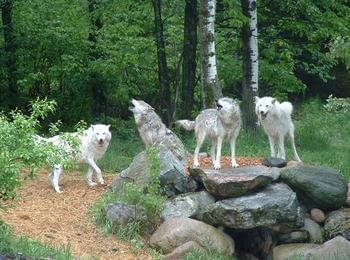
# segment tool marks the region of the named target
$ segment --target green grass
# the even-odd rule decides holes
[[[27,237],[16,237],[13,233],[12,229],[7,225],[0,221],[0,255],[15,256],[18,260],[21,256],[26,257],[30,257],[33,259],[38,259],[42,257],[46,258],[51,257],[54,259],[60,260],[73,259],[70,252],[69,248],[55,248],[51,246],[40,243],[31,239]]]

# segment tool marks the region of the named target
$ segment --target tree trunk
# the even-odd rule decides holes
[[[242,104],[243,120],[244,125],[249,128],[256,128],[256,118],[254,104],[254,96],[258,96],[258,40],[257,17],[257,4],[255,0],[241,0],[243,14],[249,18],[249,23],[244,26],[242,30],[243,46],[244,46],[243,55],[243,100]]]
[[[161,0],[153,0],[152,3],[153,3],[155,19],[154,18],[155,28],[155,38],[157,50],[158,66],[158,76],[161,88],[160,99],[160,110],[164,121],[167,126],[170,124],[171,118],[171,103],[170,90],[168,70],[166,56],[164,39],[163,32],[163,25],[161,15]]]
[[[89,55],[92,62],[98,59],[100,56],[96,48],[97,44],[97,37],[98,31],[103,27],[102,21],[100,15],[96,15],[96,11],[98,11],[98,4],[96,0],[88,0],[88,7],[90,18],[91,23],[91,27],[88,38],[90,42],[90,51]],[[99,117],[106,107],[106,97],[102,82],[101,81],[98,74],[94,70],[90,70],[90,76],[89,81],[91,87],[93,100],[92,113],[95,119],[99,118]]]
[[[16,62],[16,50],[14,34],[13,29],[12,16],[13,0],[3,0],[1,6],[2,18],[4,41],[5,61],[7,72],[7,77],[8,89],[6,101],[8,105],[6,106],[10,109],[15,109],[19,105],[18,100],[19,102],[19,94],[17,84],[16,71],[17,73]]]
[[[209,97],[209,95],[202,94],[206,99],[205,101],[206,105],[211,104],[213,99],[217,99],[222,97],[222,91],[221,87],[219,83],[216,64],[215,43],[215,33],[214,29],[216,6],[216,0],[200,0],[199,11],[200,50],[201,62],[201,79],[202,89],[206,90],[211,89],[213,98]]]
[[[183,111],[182,116],[185,118],[190,118],[193,107],[194,97],[194,90],[196,78],[195,79],[196,65],[196,59],[197,37],[197,26],[198,22],[197,7],[197,0],[186,0],[185,10],[184,25],[184,35],[183,58],[183,64],[182,69],[183,73],[182,78],[182,97],[183,105],[182,107]]]

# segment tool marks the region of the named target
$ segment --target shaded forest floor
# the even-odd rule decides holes
[[[84,174],[77,172],[71,172],[62,174],[60,182],[64,192],[60,194],[54,192],[48,180],[48,172],[43,170],[38,173],[34,180],[29,180],[25,182],[18,192],[18,199],[10,204],[5,211],[0,210],[0,217],[4,222],[13,227],[16,235],[24,235],[44,243],[59,247],[65,246],[69,247],[74,258],[79,258],[90,259],[94,258],[103,259],[150,259],[150,257],[146,252],[142,251],[137,252],[128,244],[119,240],[114,235],[107,235],[100,229],[95,226],[91,217],[89,210],[93,203],[106,191],[108,186],[113,180],[114,176],[110,175],[105,175],[106,186],[97,186],[93,188],[89,188],[86,183]]]

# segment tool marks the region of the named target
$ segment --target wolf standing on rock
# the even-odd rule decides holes
[[[268,136],[270,148],[271,157],[275,157],[275,145],[277,145],[277,157],[280,158],[285,159],[284,138],[286,134],[290,142],[294,157],[295,160],[300,162],[301,161],[297,153],[294,140],[294,125],[292,121],[291,116],[293,108],[292,104],[288,102],[279,103],[275,98],[269,97],[255,97],[255,111],[258,118],[259,125],[261,124],[265,132]]]
[[[241,125],[241,115],[239,107],[232,98],[224,97],[216,101],[216,109],[205,109],[196,117],[195,121],[183,120],[176,121],[184,129],[189,131],[194,129],[195,131],[197,145],[194,154],[194,160],[193,167],[199,167],[200,165],[198,159],[199,151],[204,141],[207,137],[211,140],[212,144],[210,151],[214,169],[220,169],[221,167],[220,161],[221,155],[222,143],[224,139],[228,139],[231,147],[231,163],[232,167],[238,167],[235,157],[235,146]]]

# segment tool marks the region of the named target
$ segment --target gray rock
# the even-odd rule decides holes
[[[203,216],[203,220],[207,223],[215,225],[222,225],[231,228],[248,229],[260,226],[264,226],[285,224],[297,227],[302,225],[303,221],[300,215],[301,211],[299,205],[296,195],[288,186],[282,183],[269,184],[266,188],[256,193],[236,198],[232,198],[218,201],[214,204],[208,205],[204,211]]]
[[[185,259],[183,258],[187,255],[186,254],[194,250],[203,251],[203,252],[205,251],[203,247],[199,246],[198,243],[197,243],[193,241],[189,241],[180,246],[176,248],[170,253],[166,255],[161,257],[161,260],[174,260]]]
[[[305,230],[298,230],[285,234],[281,234],[279,235],[277,240],[279,244],[296,243],[304,243],[309,242],[309,233]]]
[[[252,190],[265,186],[273,181],[273,180],[278,178],[279,174],[278,169],[261,166],[245,166],[247,167],[233,168],[224,168],[219,170],[209,169],[194,168],[190,168],[191,176],[199,175],[207,191],[211,194],[215,196],[222,197],[237,197],[245,194]]]
[[[324,212],[321,210],[316,208],[312,208],[314,209],[311,209],[310,213],[312,220],[313,220],[318,223],[321,224],[323,224],[326,218]]]
[[[287,165],[287,161],[283,159],[274,157],[267,157],[269,158],[265,158],[263,162],[264,165],[270,167],[276,167],[281,168],[286,166]]]
[[[281,179],[291,187],[297,194],[299,199],[309,208],[319,208],[325,210],[338,209],[345,203],[347,196],[347,184],[343,176],[339,172],[334,169],[324,167],[303,165],[285,169],[281,171]]]
[[[194,217],[202,211],[204,207],[212,203],[215,203],[215,198],[205,191],[195,192],[191,193],[181,194],[170,200],[165,203],[165,208],[162,214],[162,218],[166,220],[166,219],[178,217],[190,217],[188,218]]]
[[[115,225],[121,226],[125,226],[131,221],[132,221],[137,218],[138,211],[136,205],[129,205],[121,203],[110,203],[105,206],[105,211],[107,219],[113,223]]]
[[[299,259],[311,260],[315,259],[319,260],[344,259],[349,259],[350,255],[350,242],[341,236],[337,236],[321,245],[313,244],[312,243],[308,244],[299,243],[279,245],[273,249],[273,259],[276,260]]]
[[[158,176],[161,184],[164,188],[166,195],[171,196],[182,193],[196,191],[197,185],[195,181],[187,176],[184,171],[187,161],[187,153],[181,141],[176,136],[176,135],[169,130],[169,133],[162,138],[155,146],[159,148],[160,171]],[[111,188],[119,191],[126,182],[132,182],[145,189],[148,187],[150,180],[150,164],[147,152],[143,151],[135,157],[133,161],[127,169],[123,170],[113,183],[111,184]]]
[[[234,243],[231,237],[220,231],[214,227],[200,221],[188,218],[173,218],[165,221],[161,225],[153,234],[150,238],[150,245],[155,248],[162,250],[166,254],[172,252],[176,248],[190,241],[196,242],[200,247],[213,249],[220,253],[225,253],[231,256],[234,252]]]
[[[332,212],[329,214],[325,222],[324,229],[325,230],[326,238],[329,239],[334,237],[338,235],[342,236],[349,240],[350,240],[350,208],[344,208]]]
[[[306,218],[305,217],[303,230],[305,230],[309,233],[310,237],[310,241],[309,242],[317,244],[320,244],[324,242],[323,231],[319,224],[308,218]]]

